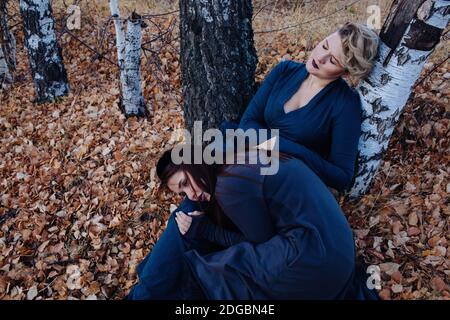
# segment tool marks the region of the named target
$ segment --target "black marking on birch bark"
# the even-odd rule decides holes
[[[395,0],[392,8],[390,9],[392,10],[386,20],[380,32],[380,38],[389,48],[394,49],[398,46],[405,32],[411,21],[415,16],[417,11],[422,4],[426,0]]]
[[[385,136],[385,133],[384,135],[387,125],[388,121],[384,119],[380,119],[377,123],[378,138],[376,139],[379,141],[383,141]]]
[[[386,85],[388,82],[392,80],[392,76],[387,73],[383,73],[381,76],[381,83],[382,85]]]
[[[450,13],[450,6],[449,6],[445,8],[443,12],[443,16],[449,15]]]
[[[360,90],[362,95],[365,96],[367,95],[368,91],[368,89],[366,87],[362,86],[360,86]]]
[[[366,131],[362,133],[362,137],[364,141],[366,141],[370,139],[371,138],[375,139],[375,141],[378,137],[379,136],[371,131]]]
[[[394,125],[398,120],[400,115],[401,115],[403,108],[399,108],[397,109],[396,109],[394,113],[391,115],[391,119],[393,119],[393,121],[392,125]]]
[[[390,60],[394,54],[395,53],[395,49],[391,49],[384,60],[382,64],[383,67],[387,67],[387,64],[388,66]]]
[[[432,26],[424,22],[425,21],[415,19],[411,24],[410,28],[404,39],[406,48],[414,49],[424,51],[430,51],[439,43],[442,29]]]
[[[402,47],[397,50],[396,49],[395,55],[397,58],[397,64],[398,66],[402,66],[406,63],[411,59],[411,57],[405,47]]]
[[[423,55],[416,59],[411,60],[411,63],[416,64],[420,64],[425,62],[432,53],[432,51],[427,52],[429,53]]]
[[[374,85],[371,80],[370,77],[366,77],[368,78],[365,78],[365,82],[371,86],[372,87],[374,87]]]
[[[377,113],[376,114],[390,110],[389,109],[389,107],[383,104],[383,100],[380,96],[379,98],[377,98],[373,101],[371,103],[373,109],[373,113]]]

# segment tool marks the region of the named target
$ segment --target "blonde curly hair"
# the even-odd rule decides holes
[[[348,22],[338,29],[338,34],[340,35],[344,54],[344,61],[342,61],[344,67],[348,72],[351,77],[358,81],[366,77],[372,69],[378,52],[379,37],[375,32],[366,26],[359,24]]]

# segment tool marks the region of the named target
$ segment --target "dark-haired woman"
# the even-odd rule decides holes
[[[280,160],[278,174],[265,176],[260,174],[261,165],[209,165],[173,164],[169,151],[158,161],[157,172],[163,184],[176,193],[187,196],[191,201],[200,201],[207,204],[204,212],[177,211],[172,214],[164,233],[138,270],[139,281],[129,294],[128,299],[339,299],[377,299],[376,293],[365,288],[365,279],[355,267],[355,252],[352,232],[338,204],[323,182],[302,161],[295,159]],[[210,247],[213,242],[222,249]],[[225,227],[228,221],[234,228]]]

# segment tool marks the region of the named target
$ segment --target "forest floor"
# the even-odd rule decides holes
[[[181,103],[180,69],[177,13],[153,20],[163,29],[175,25],[172,38],[166,37],[164,42],[155,42],[143,58],[142,66],[144,94],[152,115],[149,119],[125,118],[119,108],[119,85],[117,67],[106,59],[115,61],[114,29],[112,25],[107,28],[103,49],[107,58],[96,60],[92,51],[75,38],[65,34],[60,39],[71,88],[71,94],[53,103],[33,104],[34,92],[20,28],[15,31],[18,42],[18,68],[14,85],[0,95],[0,299],[121,299],[136,281],[135,267],[145,257],[164,230],[168,216],[181,198],[159,190],[154,168],[158,156],[176,142],[170,136],[184,125]],[[450,299],[449,291],[450,143],[449,65],[448,61],[436,69],[423,83],[416,87],[394,132],[382,165],[366,195],[352,202],[343,198],[338,199],[354,231],[359,255],[369,264],[381,266],[382,299]],[[333,13],[348,1],[337,1],[319,8],[300,10],[289,9],[286,4],[264,7],[263,1],[254,1],[255,13],[262,8],[253,20],[256,46],[259,60],[256,77],[259,82],[282,58],[304,61],[316,42],[347,20],[365,22],[368,1],[363,1],[348,9]],[[109,15],[106,1],[90,1],[82,7],[82,29],[71,31],[88,46],[98,48],[102,28]],[[176,2],[143,1],[133,7],[131,0],[127,8],[143,13],[166,12],[179,9]],[[449,52],[448,40],[440,45],[427,64],[422,77],[435,67]],[[329,17],[281,31],[261,32],[293,24],[329,14]],[[144,34],[144,41],[150,39],[157,28],[150,23]],[[384,17],[390,1],[378,1]],[[62,10],[55,8],[55,16],[60,17]]]

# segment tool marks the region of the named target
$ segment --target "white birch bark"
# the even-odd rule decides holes
[[[124,83],[122,83],[123,103],[126,116],[137,115],[147,116],[147,114],[141,84],[141,74],[140,70],[141,60],[141,22],[140,17],[136,19],[131,18],[128,20],[125,51],[125,60],[123,73]]]
[[[373,69],[367,80],[360,83],[357,88],[361,97],[363,112],[362,134],[359,143],[359,149],[358,168],[353,186],[349,193],[351,197],[358,197],[366,192],[379,167],[383,156],[388,146],[389,141],[395,126],[411,93],[413,86],[417,80],[428,58],[434,50],[435,45],[427,50],[411,48],[418,30],[412,30],[413,23],[431,26],[443,30],[449,22],[450,1],[438,0],[426,0],[419,9],[416,17],[411,20],[399,44],[388,61],[387,65],[383,66],[391,50],[386,44],[380,41],[380,49],[379,56]]]
[[[123,69],[125,52],[125,28],[121,18],[118,4],[118,0],[110,0],[110,6],[111,14],[113,18],[116,34],[116,43],[118,59],[118,64],[121,70]]]
[[[118,0],[110,0],[109,4],[115,27],[116,33],[116,42],[120,79],[122,99],[121,100],[121,107],[126,117],[133,116],[148,116],[141,87],[140,63],[141,37],[141,20],[139,16],[134,14],[128,19],[127,28],[125,32],[125,26],[121,19]]]
[[[67,95],[69,91],[69,86],[62,58],[61,49],[58,44],[55,31],[55,22],[52,14],[52,10],[48,0],[20,0],[20,9],[23,20],[25,39],[25,46],[27,50],[34,83],[37,95],[36,102],[43,102],[52,101],[58,97]]]

